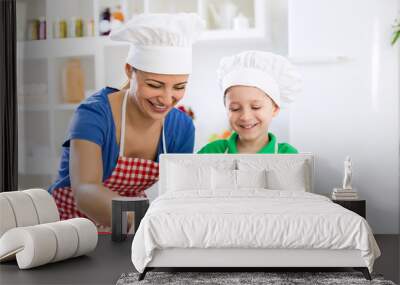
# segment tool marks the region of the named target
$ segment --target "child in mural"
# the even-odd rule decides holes
[[[233,132],[229,139],[216,140],[205,146],[197,153],[299,153],[294,147],[287,143],[278,143],[276,137],[268,131],[272,119],[278,115],[282,103],[289,103],[293,101],[294,96],[300,89],[300,78],[294,67],[286,58],[272,53],[259,51],[245,51],[234,56],[222,58],[218,71],[218,78],[224,97],[224,101],[227,111],[229,122]]]

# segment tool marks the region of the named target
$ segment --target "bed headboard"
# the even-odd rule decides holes
[[[248,164],[253,162],[265,164],[272,166],[277,165],[282,165],[294,163],[302,163],[306,166],[305,177],[308,183],[308,187],[307,192],[314,192],[314,158],[312,153],[302,153],[300,154],[161,154],[160,158],[159,177],[158,189],[159,195],[163,194],[166,190],[166,186],[168,165],[172,163],[184,165],[202,166],[207,165],[212,166],[230,163],[237,169],[238,164],[243,163]]]

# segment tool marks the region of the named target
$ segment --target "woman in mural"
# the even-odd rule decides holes
[[[188,77],[191,72],[192,60],[192,44],[200,34],[204,26],[202,20],[194,14],[142,14],[134,17],[123,27],[111,33],[111,39],[131,43],[125,67],[125,72],[130,81],[120,90],[106,87],[84,101],[75,112],[63,147],[58,178],[49,190],[56,202],[62,219],[77,217],[88,217],[98,224],[100,230],[108,230],[111,223],[111,200],[116,196],[145,197],[145,190],[158,180],[158,158],[161,153],[192,153],[194,144],[194,128],[192,120],[184,113],[174,108],[184,95]]]

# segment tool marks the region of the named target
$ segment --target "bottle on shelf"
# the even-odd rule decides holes
[[[217,29],[232,29],[232,24],[233,20],[237,14],[238,10],[238,6],[231,1],[229,0],[225,0],[221,2],[220,1],[219,5],[215,5],[214,3],[210,3],[209,5],[209,9],[214,20]]]
[[[76,36],[76,19],[77,18],[73,17],[69,19],[68,22],[67,31],[68,29],[68,37],[72,37],[71,38]]]
[[[94,36],[95,35],[94,28],[94,21],[93,19],[89,19],[86,21],[86,25],[85,36],[90,37]]]
[[[53,38],[57,38],[55,39],[62,38],[66,38],[68,35],[68,29],[66,20],[64,19],[57,18],[53,23]]]
[[[111,15],[111,30],[115,29],[121,26],[124,21],[124,15],[121,9],[120,5],[117,5],[114,9]]]
[[[47,31],[46,18],[42,17],[41,17],[37,20],[39,21],[38,38],[40,40],[45,40],[47,37]]]
[[[239,15],[234,18],[233,21],[233,29],[236,30],[244,30],[249,28],[249,19],[246,17],[241,13],[239,13]]]
[[[114,10],[112,14],[112,19],[115,20],[122,22],[124,22],[124,15],[121,9],[121,6],[119,5],[117,5]]]
[[[77,18],[75,22],[75,36],[78,37],[83,37],[84,35],[83,20],[81,18]]]
[[[31,20],[30,19],[28,23],[28,27],[27,36],[28,40],[38,40],[39,38],[39,27],[40,23],[39,20],[35,19]]]

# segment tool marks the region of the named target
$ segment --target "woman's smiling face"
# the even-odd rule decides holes
[[[229,122],[233,130],[237,132],[241,140],[250,141],[255,140],[266,135],[271,121],[279,112],[279,107],[262,91],[256,87],[242,86],[233,86],[227,90],[225,98],[225,103],[227,110]]]
[[[151,73],[138,70],[135,71],[137,85],[135,97],[138,107],[142,113],[151,118],[157,120],[163,119],[168,113],[184,96],[188,77],[188,75],[170,75]]]

